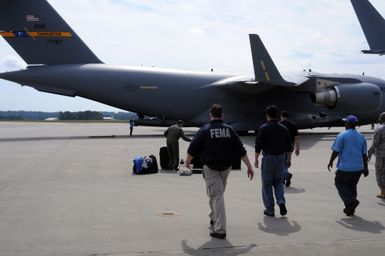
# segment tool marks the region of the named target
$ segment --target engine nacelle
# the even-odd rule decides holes
[[[312,102],[335,109],[337,111],[348,113],[369,113],[374,112],[378,110],[382,102],[382,96],[381,89],[377,86],[373,84],[369,83],[358,83],[354,84],[340,84],[336,86],[320,91],[314,93],[311,96]]]

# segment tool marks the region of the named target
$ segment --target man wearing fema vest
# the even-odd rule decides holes
[[[223,113],[220,105],[215,104],[210,109],[210,115],[211,121],[200,129],[194,137],[188,149],[185,166],[189,169],[192,158],[199,156],[203,164],[203,176],[206,184],[207,194],[209,198],[210,211],[210,236],[216,238],[222,239],[226,238],[226,215],[223,195],[227,184],[227,179],[231,169],[232,161],[234,157],[240,157],[247,167],[247,174],[250,180],[254,177],[254,173],[244,147],[241,141],[233,128],[222,121]]]

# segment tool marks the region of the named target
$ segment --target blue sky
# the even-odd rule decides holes
[[[48,0],[54,7],[104,63],[134,66],[139,65],[186,70],[209,71],[212,67],[216,73],[253,74],[248,33],[255,33],[260,35],[277,66],[283,74],[309,69],[319,72],[360,74],[364,72],[369,75],[385,78],[385,56],[365,55],[360,53],[360,49],[369,49],[349,0],[267,0],[197,0],[193,1],[173,0],[65,0]],[[118,111],[118,109],[80,98],[71,98],[38,92],[31,88],[0,80],[0,110],[69,111],[91,110]],[[15,70],[24,67],[25,63],[20,58],[4,40],[0,37],[0,71]],[[371,0],[378,10],[385,16],[385,1]]]

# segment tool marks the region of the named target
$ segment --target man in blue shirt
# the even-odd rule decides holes
[[[359,132],[355,128],[358,123],[357,117],[353,115],[350,115],[344,118],[346,130],[338,134],[332,146],[332,152],[328,166],[329,172],[333,166],[333,162],[338,156],[337,169],[335,179],[335,185],[342,200],[346,208],[342,211],[348,216],[354,215],[355,210],[359,203],[357,199],[357,186],[362,172],[366,178],[369,173],[367,164],[368,160],[367,155],[367,143],[364,136]]]

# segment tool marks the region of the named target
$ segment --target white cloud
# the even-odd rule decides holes
[[[188,30],[189,34],[195,37],[200,37],[206,35],[206,34],[202,29],[198,28],[194,27],[196,28],[192,28]]]
[[[0,60],[0,72],[10,71],[13,70],[22,69],[26,67],[26,64],[20,57],[12,55],[9,55],[4,58]]]

